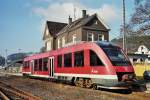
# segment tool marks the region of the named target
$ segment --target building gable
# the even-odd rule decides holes
[[[43,35],[43,40],[45,40],[52,37],[49,32],[49,30],[47,26],[48,25],[46,25]]]
[[[44,33],[43,36],[43,40],[45,40],[46,36],[49,36],[55,37],[57,35],[55,34],[59,34],[58,33],[61,29],[67,25],[66,23],[62,23],[58,22],[47,21],[45,27]],[[48,34],[49,32],[49,35]],[[47,34],[48,35],[46,35],[46,34]]]
[[[90,16],[88,15],[87,15],[83,18],[78,18],[80,19],[76,20],[70,24],[69,24],[60,31],[57,35],[59,35],[63,33],[65,33],[69,31],[76,30],[74,29],[81,28],[83,26],[84,26],[94,20],[97,19],[97,20],[99,27],[106,31],[109,31],[111,29],[104,23],[105,22],[101,20],[100,17],[99,18],[97,14],[94,14]]]
[[[140,45],[138,48],[137,52],[134,53],[136,54],[148,54],[149,53],[149,49],[144,45]]]
[[[103,23],[96,17],[98,16],[93,17],[89,22],[88,22],[83,26],[89,27],[95,29],[104,30],[105,31],[109,31],[109,29],[107,29]]]

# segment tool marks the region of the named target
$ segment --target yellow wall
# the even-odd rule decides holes
[[[143,76],[144,71],[146,70],[150,70],[150,64],[134,64],[134,66],[133,64],[136,76]]]

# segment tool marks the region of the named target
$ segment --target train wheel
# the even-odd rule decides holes
[[[98,89],[96,84],[93,84],[93,89],[96,90]]]
[[[79,79],[77,78],[74,82],[75,85],[78,86],[79,86]]]
[[[86,88],[91,88],[92,86],[92,80],[90,79],[85,79],[85,84]]]
[[[78,80],[79,84],[79,86],[83,88],[84,86],[85,88],[84,83],[85,83],[83,78],[79,78],[79,82]]]

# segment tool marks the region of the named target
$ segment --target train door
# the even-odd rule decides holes
[[[54,77],[54,57],[50,57],[49,60],[49,69],[50,69],[49,73],[50,77]]]
[[[31,68],[30,67],[31,74],[33,74],[34,64],[34,60],[31,60],[30,64]]]

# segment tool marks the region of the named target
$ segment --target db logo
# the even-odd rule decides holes
[[[94,73],[98,73],[98,71],[93,69],[92,70],[91,72]]]

